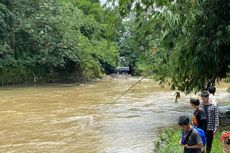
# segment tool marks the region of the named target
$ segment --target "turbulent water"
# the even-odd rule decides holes
[[[150,80],[145,80],[123,97],[117,103],[112,103],[118,96],[137,80],[131,78],[127,80],[123,79],[102,81],[96,82],[91,84],[78,86],[76,85],[57,85],[37,87],[9,88],[4,88],[0,90],[0,152],[3,153],[94,153],[152,153],[154,148],[153,140],[156,139],[159,132],[163,127],[175,125],[176,119],[180,114],[186,113],[191,113],[190,107],[188,101],[189,96],[182,95],[180,102],[176,104],[174,102],[174,92],[167,89],[163,89],[154,82]],[[221,99],[228,100],[230,96],[224,91],[220,90],[217,94]]]

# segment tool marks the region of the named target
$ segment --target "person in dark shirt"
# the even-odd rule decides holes
[[[181,127],[183,131],[184,135],[184,136],[180,141],[184,148],[184,153],[201,153],[201,149],[203,146],[202,138],[200,136],[198,131],[194,128],[192,126],[190,123],[189,118],[186,116],[180,116],[178,120],[178,123]]]
[[[206,134],[207,124],[207,119],[206,114],[203,108],[200,107],[200,103],[199,99],[192,99],[191,97],[190,102],[190,103],[195,110],[193,114],[194,114],[193,124],[204,131]]]

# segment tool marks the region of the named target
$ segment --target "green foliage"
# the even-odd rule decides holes
[[[125,66],[130,66],[132,69],[132,73],[136,75],[140,75],[149,70],[153,61],[152,62],[153,56],[153,54],[149,48],[149,41],[146,39],[139,39],[140,33],[140,31],[138,31],[138,25],[136,24],[134,19],[130,18],[129,20],[125,21],[122,22],[122,27],[123,27],[118,45],[119,45],[120,54],[121,60],[121,64]]]
[[[134,68],[136,67],[136,63],[138,59],[139,55],[138,49],[138,45],[135,41],[135,32],[133,30],[133,22],[131,21],[129,22],[123,22],[122,26],[123,26],[122,32],[119,42],[119,47],[121,60],[121,64],[125,66],[132,66],[130,67]],[[132,73],[134,73],[133,71]]]
[[[173,129],[167,129],[163,131],[160,136],[160,140],[158,140],[155,144],[156,149],[155,150],[156,153],[181,153],[183,152],[183,148],[179,143],[179,141],[181,137],[181,131],[176,131]],[[214,138],[212,148],[212,152],[215,153],[224,153],[223,145],[220,140],[221,130]]]
[[[215,81],[225,78],[229,71],[230,57],[229,48],[230,50],[230,18],[229,13],[230,7],[227,0],[220,1],[216,0],[211,1],[207,0],[201,1],[197,0],[191,1],[164,1],[160,0],[148,1],[144,0],[138,1],[127,0],[125,1],[119,1],[119,4],[121,15],[134,14],[136,17],[136,22],[139,26],[140,36],[139,34],[139,39],[147,39],[153,46],[155,45],[160,53],[159,58],[161,58],[158,64],[158,78],[162,83],[167,82],[171,82],[172,88],[187,92],[204,90],[208,86],[215,83]]]
[[[79,81],[83,79],[89,79],[101,76],[102,73],[107,72],[111,72],[117,64],[118,58],[118,48],[115,42],[107,35],[109,23],[104,21],[105,10],[101,8],[98,1],[83,0],[85,1],[73,0],[58,1],[54,0],[42,0],[38,1],[34,0],[29,1],[23,0],[13,0],[11,1],[1,1],[0,6],[0,74],[1,72],[0,81],[2,85],[9,84],[13,84],[27,82],[32,82],[35,78],[39,81],[49,82],[66,80],[67,81]]]
[[[94,17],[98,22],[104,21],[103,20],[105,12],[103,11],[99,1],[83,0],[66,0],[70,2],[75,6],[76,6],[81,10],[82,10],[85,15]]]
[[[227,77],[225,78],[225,82],[229,83],[230,81],[230,73],[227,73]]]
[[[223,144],[223,142],[222,144],[220,140],[221,132],[219,132],[214,138],[213,142],[212,146],[213,144],[212,152],[215,153],[224,153]]]
[[[176,134],[175,131],[172,129],[166,129],[166,130],[162,132],[160,136],[160,140],[157,142],[155,142],[155,148],[156,146],[155,152],[160,153],[183,153],[183,149],[182,146],[179,145],[180,136],[180,132],[178,131]]]

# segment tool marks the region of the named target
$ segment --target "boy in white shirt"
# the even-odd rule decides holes
[[[216,106],[217,106],[217,103],[215,95],[216,89],[214,86],[210,86],[208,89],[209,93],[210,93],[209,98],[209,102]]]

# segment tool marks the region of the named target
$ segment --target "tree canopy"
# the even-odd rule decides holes
[[[123,66],[130,66],[134,69],[132,74],[140,75],[149,70],[157,72],[156,79],[163,83],[170,83],[172,88],[186,92],[200,91],[219,80],[226,77],[229,72],[230,58],[230,6],[228,0],[194,0],[190,1],[182,0],[171,1],[159,0],[118,0],[109,0],[106,7],[101,6],[99,0],[32,0],[28,1],[24,0],[0,0],[0,81],[2,85],[36,81],[47,82],[54,82],[66,80],[73,81],[78,81],[82,79],[90,79],[99,77],[104,73],[112,73],[115,67],[119,65],[119,61]],[[110,1],[114,2],[114,6]]]
[[[154,62],[152,69],[156,69],[158,72],[158,78],[162,83],[169,82],[174,90],[176,89],[187,92],[204,90],[208,85],[214,85],[216,81],[226,77],[227,73],[229,72],[230,58],[230,6],[228,0],[200,0],[186,1],[182,0],[172,1],[154,0],[150,1],[144,0],[137,1],[129,0],[121,0],[119,3],[119,10],[121,15],[128,17],[131,15],[135,15],[135,22],[138,26],[137,30],[140,31],[139,39],[146,39],[147,37],[150,44],[149,49],[156,46],[158,52],[155,56],[160,58],[159,62]]]
[[[53,82],[65,80],[78,81],[82,78],[89,79],[101,76],[102,73],[109,72],[117,65],[119,53],[117,43],[113,40],[116,37],[109,35],[109,28],[111,23],[105,21],[105,18],[112,14],[107,13],[105,17],[105,10],[100,6],[99,1],[87,0],[66,0],[62,1],[52,0],[28,0],[1,0],[0,5],[0,74],[0,81],[2,85],[9,84],[13,84],[27,82],[32,82],[35,77],[38,81]]]

